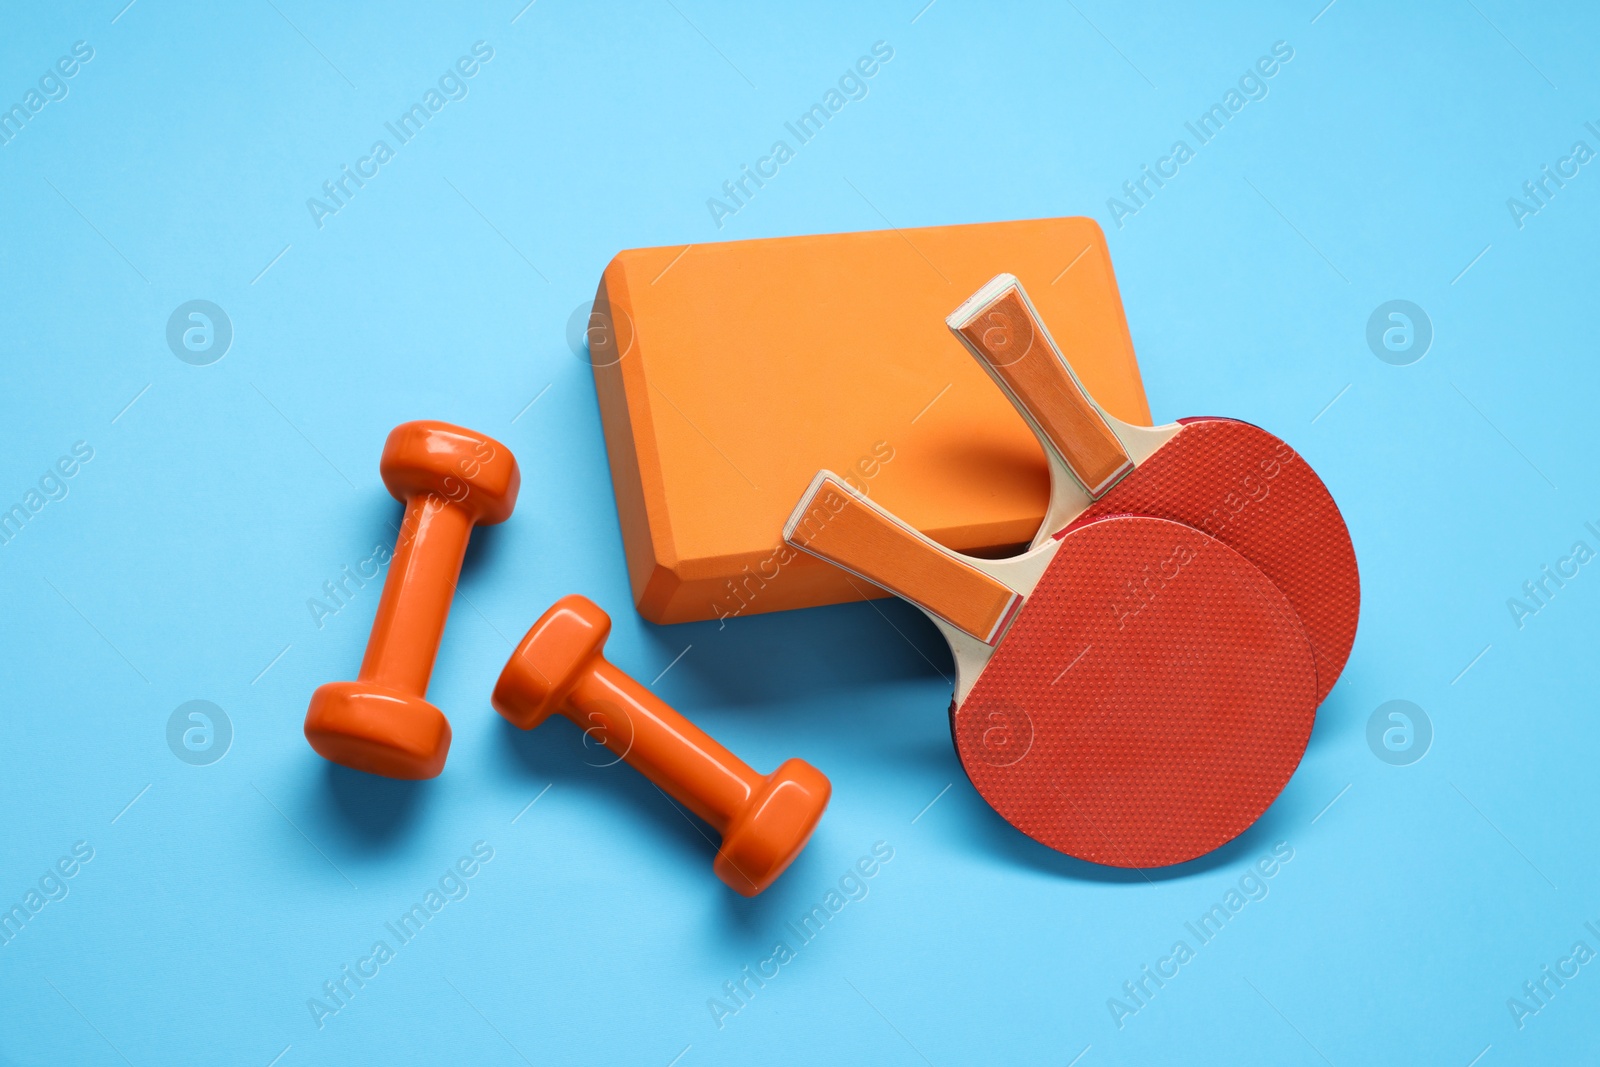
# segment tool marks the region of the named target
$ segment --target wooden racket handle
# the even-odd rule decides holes
[[[1007,273],[990,281],[946,320],[950,329],[990,373],[1015,404],[1028,417],[1043,440],[1090,495],[1097,499],[1135,465],[1100,410],[1094,405],[1045,328],[1018,280]]]
[[[993,645],[1023,598],[1016,591],[970,564],[854,490],[833,472],[820,471],[785,525],[784,538],[791,545],[845,569],[909,601],[940,620],[985,643]]]

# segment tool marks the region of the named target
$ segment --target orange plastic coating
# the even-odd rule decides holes
[[[363,679],[420,694],[426,691],[473,524],[472,517],[462,507],[416,495],[409,500],[359,676]]]
[[[1011,286],[954,331],[987,364],[1013,398],[1025,395],[1029,403],[1020,406],[1036,421],[1042,433],[1091,496],[1098,497],[1134,466],[1129,455],[1088,397],[1019,289]]]
[[[758,773],[635,680],[605,660],[602,650],[612,624],[608,615],[590,600],[573,594],[557,602],[531,628],[504,668],[492,696],[492,704],[504,717],[522,729],[532,729],[553,713],[562,713],[718,831],[724,839],[713,866],[717,876],[741,894],[752,897],[768,887],[803,849],[830,799],[831,786],[827,778],[806,762],[791,758],[768,777]]]
[[[511,515],[520,484],[520,472],[510,450],[482,434],[441,422],[421,421],[402,424],[390,433],[379,464],[389,492],[407,506],[357,682],[326,683],[314,692],[303,729],[313,749],[329,760],[366,772],[404,779],[432,778],[443,770],[452,734],[444,714],[424,699],[473,525],[499,523]]]
[[[982,642],[991,642],[1019,597],[1011,588],[955,557],[952,553],[869,502],[858,497],[830,477],[819,480],[799,504],[785,536],[788,542],[858,575],[914,603]]]

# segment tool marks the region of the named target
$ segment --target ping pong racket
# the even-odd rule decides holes
[[[955,553],[917,531],[827,470],[817,475],[785,525],[785,541],[904,598],[927,613],[952,647],[957,675],[950,710],[952,735],[965,771],[984,800],[1020,831],[1059,851],[1100,864],[1143,868],[1182,862],[1221,846],[1251,825],[1279,793],[1300,761],[1315,717],[1317,676],[1309,641],[1285,593],[1237,551],[1190,525],[1150,516],[1110,516],[1082,522],[1013,559],[986,560]]]
[[[1221,418],[1183,419],[1167,426],[1147,427],[1121,422],[1093,401],[1054,342],[1017,278],[1000,273],[946,318],[947,325],[1025,416],[1043,445],[1051,473],[1051,500],[1035,546],[1078,523],[1116,514],[1146,515],[1181,522],[1206,532],[1250,560],[1289,598],[1304,626],[1317,665],[1319,703],[1331,690],[1350,655],[1359,617],[1359,574],[1349,531],[1330,493],[1308,463],[1281,439],[1247,422]]]

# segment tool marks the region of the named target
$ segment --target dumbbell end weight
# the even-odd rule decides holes
[[[559,600],[532,626],[513,653],[499,677],[490,701],[501,715],[522,730],[532,730],[552,714],[559,712],[572,689],[577,685],[586,667],[599,657],[612,628],[609,616],[586,598],[572,594]]]
[[[767,889],[803,850],[828,804],[831,794],[831,783],[819,770],[802,760],[790,758],[769,777],[728,829],[714,862],[714,873],[743,896],[754,896]]]
[[[419,496],[430,496],[466,509],[477,526],[503,523],[512,513],[520,486],[520,471],[510,450],[491,438],[470,429],[434,420],[421,420],[401,424],[389,433],[380,460],[380,472],[385,485],[396,499],[405,502]]]
[[[312,748],[324,758],[355,769],[396,779],[428,779],[441,774],[453,736],[447,719],[439,709],[420,697],[372,681],[346,681],[323,684],[313,693],[303,731]]]

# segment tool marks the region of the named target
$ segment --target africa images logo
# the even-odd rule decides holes
[[[208,766],[221,760],[231,748],[233,733],[231,719],[221,707],[210,701],[197,699],[178,706],[170,715],[166,727],[166,739],[169,749],[179,760],[192,766]]]
[[[27,124],[45,109],[48,104],[65,100],[71,91],[68,81],[76,76],[95,56],[95,49],[85,41],[79,40],[73,44],[70,55],[63,55],[37,79],[36,86],[26,90],[20,102],[7,107],[0,103],[0,146],[5,146],[22,133]]]
[[[324,981],[320,993],[306,999],[305,1006],[318,1031],[324,1029],[328,1020],[350,1007],[357,995],[398,957],[399,951],[413,941],[448,904],[465,900],[471,892],[471,882],[495,856],[495,850],[488,842],[480,840],[473,843],[469,855],[462,855],[441,874],[423,893],[420,901],[413,904],[395,919],[384,923],[384,929],[389,936],[376,939],[367,954],[356,958],[353,964],[343,964],[334,978]]]
[[[1237,79],[1236,87],[1228,88],[1221,100],[1202,112],[1195,120],[1183,124],[1196,143],[1192,148],[1186,139],[1176,139],[1166,155],[1157,159],[1153,166],[1142,164],[1139,176],[1122,184],[1123,199],[1113,196],[1105,201],[1108,214],[1118,230],[1124,229],[1126,218],[1137,215],[1167,183],[1180,175],[1182,167],[1196,158],[1198,148],[1208,144],[1222,133],[1226,126],[1249,102],[1265,100],[1270,92],[1268,81],[1295,57],[1295,50],[1287,41],[1279,40],[1271,46],[1271,55],[1263,55]]]
[[[1182,973],[1182,969],[1196,959],[1201,948],[1210,944],[1249,903],[1264,901],[1270,893],[1270,881],[1296,856],[1293,847],[1286,842],[1279,842],[1247,868],[1234,885],[1227,889],[1222,898],[1196,919],[1183,924],[1189,936],[1176,940],[1167,954],[1157,959],[1153,967],[1145,963],[1135,977],[1123,983],[1121,995],[1107,998],[1106,1007],[1118,1030],[1123,1030],[1127,1020],[1149,1007],[1159,992]]]
[[[366,183],[379,175],[381,167],[397,157],[397,148],[407,144],[421,132],[433,116],[441,112],[449,102],[465,100],[469,93],[468,80],[474,78],[495,56],[495,49],[482,39],[473,44],[470,55],[460,56],[422,95],[421,102],[415,102],[392,122],[383,124],[396,141],[392,147],[387,140],[378,139],[370,146],[368,154],[357,159],[353,170],[349,164],[342,164],[336,177],[322,184],[322,199],[314,196],[307,199],[306,206],[311,219],[319,230],[324,228],[326,218],[337,215]]]
[[[170,315],[166,328],[166,339],[170,349],[177,358],[193,366],[207,366],[221,360],[230,349],[233,338],[233,326],[230,318],[220,306],[208,300],[199,299],[188,301],[178,306]]]
[[[1420,306],[1408,300],[1396,299],[1381,304],[1370,314],[1366,328],[1366,338],[1369,348],[1380,360],[1393,366],[1407,366],[1420,360],[1428,353],[1433,337],[1433,328],[1430,317]]]
[[[1596,551],[1582,537],[1574,540],[1567,554],[1555,559],[1553,565],[1549,563],[1542,564],[1537,575],[1522,584],[1520,595],[1509,597],[1506,602],[1510,617],[1519,631],[1525,628],[1528,619],[1540,614],[1570,582],[1579,577],[1587,563],[1596,558]],[[1584,522],[1584,529],[1600,543],[1600,528],[1593,522]]]
[[[803,948],[820,936],[828,923],[851,903],[865,900],[870,892],[869,884],[895,856],[895,848],[881,839],[872,845],[870,855],[863,855],[828,888],[820,902],[816,903],[795,922],[785,922],[785,935],[777,938],[771,951],[753,966],[746,964],[736,978],[724,982],[721,995],[708,998],[707,1008],[718,1030],[726,1028],[726,1020],[741,1013],[768,984],[779,977],[784,967],[792,963]]]
[[[767,154],[756,160],[754,170],[747,164],[741,164],[739,176],[723,183],[721,192],[727,200],[711,197],[705,203],[718,230],[723,228],[725,219],[739,213],[768,181],[777,178],[781,168],[796,157],[798,147],[804,146],[821,133],[827,123],[851,101],[865,100],[870,90],[869,81],[895,56],[895,50],[887,41],[879,40],[872,45],[870,56],[862,55],[854,65],[843,72],[837,81],[837,88],[829,87],[820,101],[801,113],[793,122],[785,122],[784,127],[795,140],[793,147],[784,139],[775,140]]]
[[[72,445],[70,455],[63,454],[50,466],[46,467],[35,486],[29,486],[19,502],[7,508],[0,502],[0,546],[9,545],[22,531],[49,503],[64,500],[70,492],[68,481],[79,473],[82,468],[94,458],[95,450],[87,441],[79,440]]]

